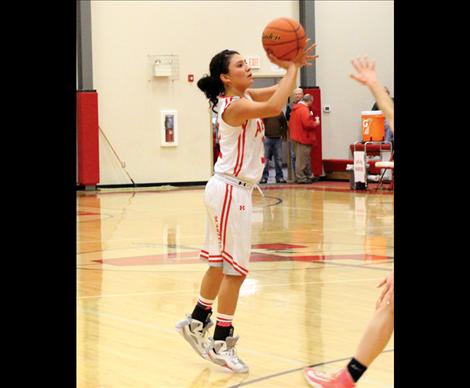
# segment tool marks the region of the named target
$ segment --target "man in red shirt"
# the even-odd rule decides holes
[[[290,138],[294,145],[294,150],[296,158],[295,174],[296,182],[302,184],[311,183],[319,179],[313,176],[311,169],[311,150],[312,146],[317,140],[313,129],[319,125],[319,117],[314,117],[311,108],[313,101],[313,96],[309,94],[305,94],[303,98],[298,103],[293,106],[289,124]]]

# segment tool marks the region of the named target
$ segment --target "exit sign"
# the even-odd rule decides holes
[[[260,69],[260,57],[248,57],[248,61],[247,59],[248,64],[251,69]]]

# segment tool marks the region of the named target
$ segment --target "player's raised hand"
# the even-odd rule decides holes
[[[296,63],[299,68],[303,66],[312,66],[311,62],[316,59],[320,55],[311,55],[311,52],[316,48],[317,44],[313,43],[312,45],[305,49],[300,51],[293,61]],[[307,42],[311,39],[309,38],[308,37]]]
[[[353,66],[357,72],[357,74],[351,74],[350,77],[364,85],[369,85],[377,81],[377,77],[375,69],[375,61],[370,59],[366,56],[361,56],[363,57],[358,57],[352,60],[351,62]]]
[[[306,66],[311,66],[312,64],[310,63],[318,57],[318,55],[309,55],[314,50],[317,45],[318,44],[314,43],[307,48],[303,50],[299,50],[299,52],[296,57],[292,60],[286,61],[288,60],[283,60],[279,59],[269,52],[267,54],[271,62],[282,68],[286,69],[293,63],[299,68]],[[308,41],[311,39],[307,39],[307,43]]]

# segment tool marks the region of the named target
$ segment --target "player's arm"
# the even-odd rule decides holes
[[[277,89],[279,85],[275,85],[270,87],[260,88],[247,89],[247,91],[250,95],[254,101],[262,102],[265,101],[269,100],[269,99],[274,93]]]
[[[252,101],[244,98],[236,101],[230,104],[223,114],[224,121],[233,126],[238,126],[242,124],[247,120],[257,118],[273,117],[278,115],[281,111],[285,103],[291,92],[290,88],[294,80],[296,79],[298,70],[297,65],[291,61],[286,73],[279,83],[278,88],[267,101]]]
[[[248,119],[272,117],[279,115],[293,89],[297,76],[299,67],[312,65],[308,62],[313,60],[318,56],[313,56],[309,55],[316,45],[314,44],[307,49],[301,51],[293,61],[286,61],[278,59],[271,54],[268,54],[270,61],[279,66],[287,70],[283,77],[268,100],[259,102],[246,99],[241,99],[234,102],[227,108],[223,114],[224,121],[230,125],[234,126],[238,126],[242,124]]]
[[[387,93],[377,78],[375,67],[375,61],[371,61],[366,57],[358,57],[351,62],[358,73],[350,77],[364,85],[368,86],[375,98],[378,106],[384,113],[389,122],[392,132],[394,132],[394,105],[393,101]]]
[[[391,130],[394,132],[394,105],[393,101],[390,97],[386,92],[384,87],[380,84],[379,80],[368,85],[376,100],[378,107],[383,111],[386,118],[388,119]]]

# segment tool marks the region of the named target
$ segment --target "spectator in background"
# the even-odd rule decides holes
[[[293,101],[288,104],[286,110],[286,118],[289,123],[289,121],[293,106],[296,104],[301,100],[304,95],[303,89],[299,87],[299,88],[294,89],[293,94]],[[293,142],[288,137],[288,145],[291,162],[292,170],[295,171],[296,161],[295,153],[294,148]]]
[[[283,112],[281,111],[280,115],[263,119],[265,127],[264,147],[265,165],[260,183],[263,184],[267,183],[269,176],[269,161],[273,155],[275,167],[275,177],[277,183],[287,183],[283,176],[282,165],[282,139],[286,137],[288,128],[286,118]]]
[[[295,177],[296,183],[304,184],[313,182],[319,179],[313,176],[311,168],[311,152],[312,146],[316,141],[316,137],[313,129],[319,125],[319,117],[314,117],[311,111],[311,107],[313,103],[313,96],[309,94],[305,94],[299,102],[293,106],[292,112],[290,117],[289,128],[290,137],[294,145],[294,149],[296,158]]]
[[[304,95],[303,89],[301,88],[297,88],[295,89],[294,90],[294,95],[293,93],[294,100],[290,103],[287,105],[286,112],[286,117],[287,121],[289,121],[293,106],[299,102],[302,98]]]

